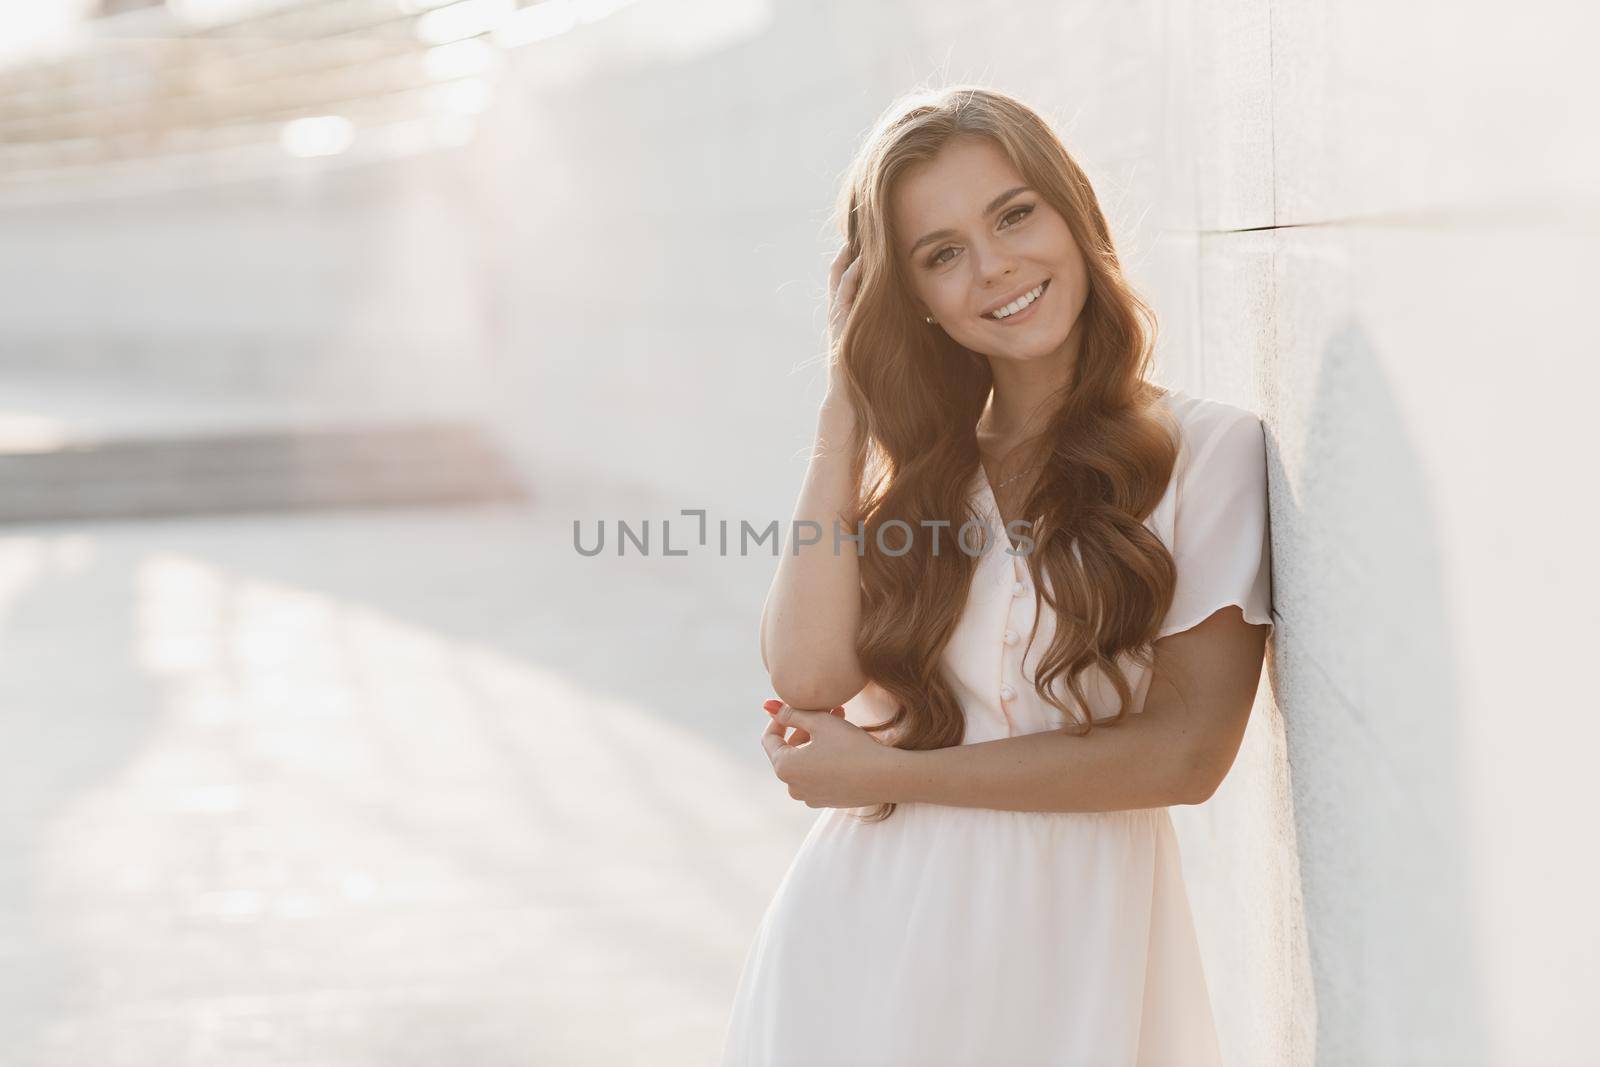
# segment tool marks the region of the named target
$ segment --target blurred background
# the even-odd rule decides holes
[[[1049,113],[1094,181],[1130,273],[1161,314],[1160,380],[1261,412],[1269,430],[1276,630],[1243,752],[1211,802],[1173,810],[1227,1063],[1241,1065],[1588,1064],[1600,948],[1591,784],[1600,702],[1576,674],[1600,637],[1590,444],[1600,355],[1590,318],[1600,239],[1595,8],[1545,0],[1523,5],[1255,0],[972,4],[902,0],[0,0],[0,1015],[0,1060],[9,1065],[703,1064],[715,1061],[739,969],[761,913],[814,816],[775,780],[756,740],[766,721],[756,622],[775,564],[770,546],[718,551],[717,523],[788,521],[820,402],[831,199],[852,151],[883,106],[917,83],[991,82]],[[617,521],[651,529],[648,551],[619,551]]]

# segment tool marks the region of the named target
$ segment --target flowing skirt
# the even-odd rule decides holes
[[[1221,1059],[1174,832],[1167,808],[1099,813],[1040,813],[905,803],[885,823],[864,823],[843,809],[822,809],[771,901],[747,954],[732,1009],[722,1060],[724,1067],[1212,1067]]]

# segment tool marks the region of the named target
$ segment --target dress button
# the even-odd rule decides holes
[[[1004,641],[1006,645],[1015,645],[1019,639],[1019,635],[1015,631],[1007,630],[1004,634]]]
[[[1024,583],[1020,581],[1013,582],[1012,588],[1013,596],[1018,597],[1022,596],[1026,589],[1026,587]]]
[[[1000,696],[1002,700],[1008,702],[1014,699],[1016,695],[1015,690],[1008,685],[1002,685],[1000,689]]]

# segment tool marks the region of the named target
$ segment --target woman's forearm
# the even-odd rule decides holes
[[[816,441],[793,518],[786,532],[778,568],[764,607],[761,628],[762,655],[778,697],[798,708],[823,710],[854,697],[866,683],[854,650],[860,614],[860,581],[856,542],[841,539],[835,549],[835,535],[855,535],[843,517],[854,501],[855,489],[850,468],[856,425],[854,414],[842,398],[828,397],[819,414]]]
[[[884,784],[885,799],[1011,810],[1094,812],[1204,803],[1219,787],[1239,752],[1259,684],[1267,627],[1246,622],[1238,605],[1218,609],[1199,625],[1157,641],[1149,686],[1140,712],[1127,715],[1114,725],[1099,725],[1082,737],[1050,731],[929,751],[895,751]]]
[[[1181,716],[1148,710],[1127,716],[1115,726],[1098,726],[1082,737],[1051,731],[924,751],[897,750],[886,800],[1022,811],[1093,812],[1150,808],[1199,803],[1206,799],[1205,774],[1194,738],[1189,736]]]

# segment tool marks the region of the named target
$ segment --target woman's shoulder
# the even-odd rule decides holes
[[[1172,552],[1178,575],[1173,601],[1159,633],[1160,638],[1192,627],[1229,603],[1242,607],[1247,622],[1270,624],[1270,549],[1266,437],[1261,417],[1239,405],[1172,390],[1164,398],[1180,425],[1182,436],[1178,462],[1165,496],[1151,515],[1153,527]]]
[[[1258,415],[1247,408],[1228,402],[1192,394],[1173,387],[1162,387],[1164,391],[1161,400],[1176,419],[1186,438],[1199,438],[1227,428],[1241,425],[1259,427],[1261,423]]]
[[[1165,390],[1160,400],[1170,415],[1179,440],[1179,469],[1185,469],[1220,447],[1233,452],[1251,452],[1263,443],[1263,427],[1260,417],[1251,410],[1229,402],[1195,395],[1181,389],[1164,386]]]
[[[1184,390],[1168,388],[1161,399],[1171,416],[1178,438],[1179,452],[1167,489],[1167,497],[1197,492],[1210,493],[1230,484],[1265,474],[1265,438],[1262,421],[1253,411],[1232,403],[1191,394]]]

